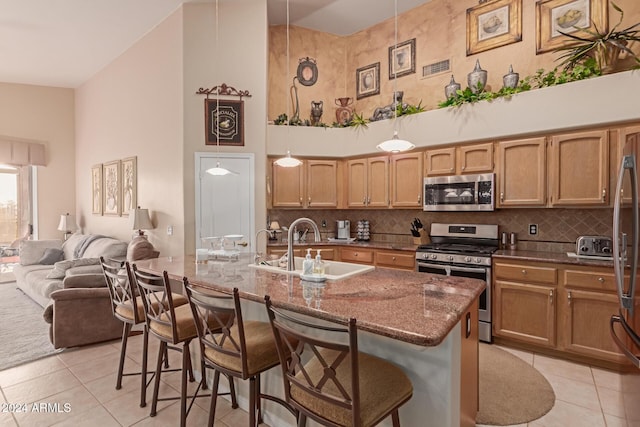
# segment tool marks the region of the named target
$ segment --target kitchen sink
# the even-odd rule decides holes
[[[340,280],[375,270],[375,266],[333,261],[324,261],[325,267],[325,276],[327,280]],[[254,268],[265,271],[282,274],[288,274],[300,276],[302,272],[302,263],[304,258],[300,257],[294,257],[295,268],[292,272],[278,266],[278,260],[265,261],[260,264],[249,264],[249,268]]]

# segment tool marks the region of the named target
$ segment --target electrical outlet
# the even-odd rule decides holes
[[[327,224],[326,220],[323,219],[321,223],[321,227],[324,228],[328,227],[327,226]]]
[[[167,235],[171,236],[173,233],[173,228],[171,225],[167,227]]]
[[[529,235],[537,235],[538,233],[538,224],[529,224]]]

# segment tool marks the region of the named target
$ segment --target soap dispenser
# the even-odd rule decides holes
[[[303,259],[302,270],[302,274],[308,276],[312,274],[314,269],[314,261],[312,260],[311,253],[311,248],[307,248],[307,253],[304,260]]]
[[[316,275],[321,276],[325,274],[325,264],[321,257],[321,249],[318,249],[317,252],[314,263],[313,264],[313,274]]]

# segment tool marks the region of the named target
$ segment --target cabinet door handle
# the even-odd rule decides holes
[[[569,307],[571,304],[571,300],[572,296],[571,295],[571,291],[568,291],[568,296],[567,294],[568,302]]]
[[[367,199],[366,195],[363,199],[362,203],[364,204],[362,205],[366,205],[367,203]]]
[[[465,170],[465,166],[463,164],[461,167],[461,171],[464,171]]]
[[[392,258],[393,261],[396,261],[396,257],[394,255]]]
[[[371,198],[369,195],[367,198],[367,204],[368,206],[371,202]]]
[[[550,290],[549,292],[549,296],[550,304],[553,305],[553,290]]]
[[[303,204],[303,199],[301,196],[299,200],[301,205]]]
[[[504,192],[501,192],[500,195],[500,199],[501,203],[504,202]]]
[[[600,277],[597,279],[600,283],[604,283],[605,281],[606,280],[602,277]]]
[[[308,199],[308,203],[311,204],[311,196],[309,196]]]
[[[421,195],[418,195],[417,202],[420,203],[421,203]]]
[[[606,201],[606,188],[603,188],[602,193],[602,200],[603,202]]]
[[[527,273],[526,269],[522,269],[522,271],[521,271],[523,275],[526,275]]]

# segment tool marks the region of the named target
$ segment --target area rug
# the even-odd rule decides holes
[[[529,364],[508,352],[493,345],[481,343],[479,349],[479,412],[476,420],[477,424],[492,425],[504,425],[523,424],[541,417],[551,410],[555,402],[555,395],[551,386],[544,376]]]
[[[0,370],[2,370],[35,360],[58,352],[49,341],[49,326],[42,317],[44,309],[18,289],[15,282],[0,284],[0,344]]]

